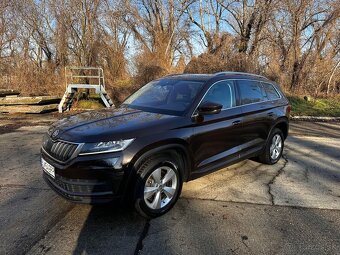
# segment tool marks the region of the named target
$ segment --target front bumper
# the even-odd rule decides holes
[[[124,193],[124,181],[128,172],[121,164],[122,153],[113,153],[109,154],[80,156],[73,159],[66,164],[62,164],[54,159],[42,150],[41,153],[41,157],[55,168],[55,176],[54,178],[43,171],[43,175],[44,179],[49,186],[62,197],[75,202],[95,204],[100,203],[106,203],[121,198]]]

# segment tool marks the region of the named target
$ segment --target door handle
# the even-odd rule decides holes
[[[274,112],[271,112],[267,113],[267,115],[271,117],[274,116]]]
[[[234,125],[238,125],[242,122],[239,120],[232,122],[232,125],[236,126]]]

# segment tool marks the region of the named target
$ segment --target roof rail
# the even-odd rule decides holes
[[[217,75],[246,75],[258,77],[266,79],[269,79],[264,76],[250,73],[242,72],[232,72],[226,71],[224,72],[218,72],[214,74]]]
[[[163,77],[169,77],[178,75],[182,75],[185,73],[170,73],[172,74],[168,74]]]

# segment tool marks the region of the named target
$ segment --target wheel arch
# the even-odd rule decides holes
[[[165,145],[163,140],[161,145],[157,143],[151,144],[145,147],[141,150],[134,156],[130,162],[130,167],[136,170],[146,159],[154,155],[165,153],[170,153],[171,151],[176,152],[183,164],[183,167],[180,168],[180,172],[182,176],[183,181],[187,181],[189,178],[191,170],[192,162],[189,150],[189,147],[184,141],[175,139],[177,140],[173,141],[175,140],[167,141]]]
[[[278,119],[272,127],[268,135],[269,138],[269,136],[274,129],[277,128],[281,130],[284,136],[284,140],[285,139],[288,137],[289,127],[289,122],[287,117],[282,117]]]

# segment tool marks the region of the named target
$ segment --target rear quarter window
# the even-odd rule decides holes
[[[267,83],[262,83],[263,85],[263,87],[266,93],[269,100],[273,100],[278,99],[281,97],[277,90],[275,89],[274,85]]]

